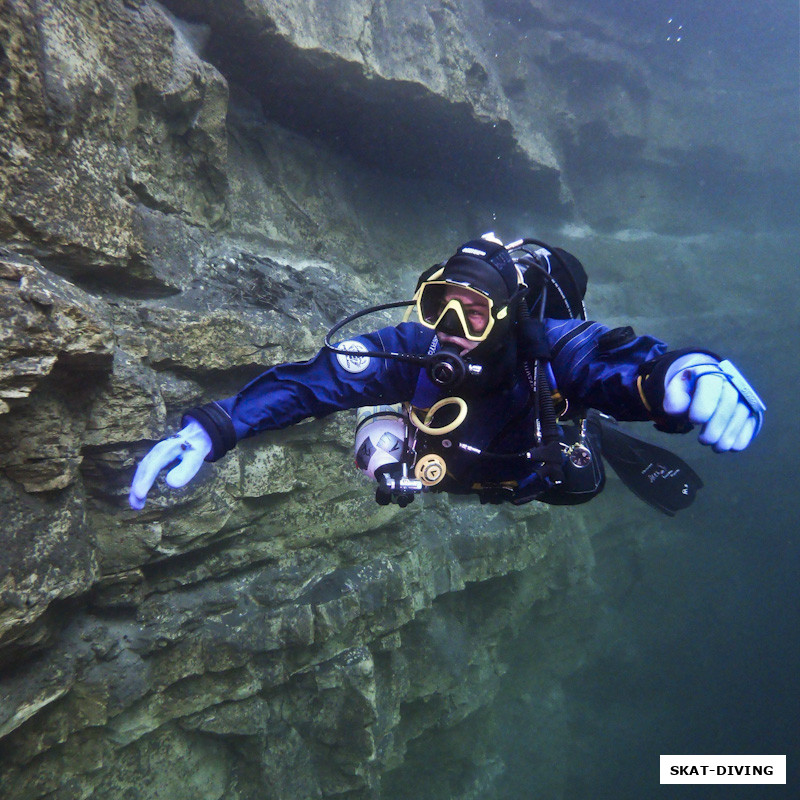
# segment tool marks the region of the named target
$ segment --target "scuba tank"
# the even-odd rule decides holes
[[[369,478],[376,479],[376,471],[384,466],[402,463],[406,452],[407,425],[400,404],[391,406],[387,405],[362,407],[357,410],[355,436],[355,460],[357,468]]]
[[[407,417],[401,404],[394,405],[366,406],[358,409],[356,415],[355,444],[355,466],[367,477],[377,482],[376,500],[381,506],[395,501],[402,507],[410,503],[416,493],[423,491],[423,481],[408,475],[409,459],[413,464],[413,439]]]

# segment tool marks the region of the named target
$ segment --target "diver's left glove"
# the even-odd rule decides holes
[[[200,423],[187,416],[188,423],[184,428],[172,436],[157,443],[139,463],[130,489],[129,502],[133,509],[140,510],[144,507],[147,495],[161,470],[175,462],[179,462],[166,475],[165,480],[170,487],[177,488],[184,486],[194,478],[206,458],[212,450],[212,439]]]
[[[756,392],[731,362],[719,360],[706,353],[689,353],[678,358],[669,365],[664,378],[663,410],[669,416],[685,416],[689,422],[703,425],[698,440],[717,452],[740,451],[747,447],[760,430],[766,408]]]

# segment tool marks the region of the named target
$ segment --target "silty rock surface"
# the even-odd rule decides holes
[[[583,535],[571,543],[541,508],[487,513],[438,500],[404,510],[380,507],[351,464],[352,420],[343,414],[242,446],[180,493],[157,487],[144,513],[128,510],[125,496],[134,465],[153,442],[178,425],[183,408],[231,392],[272,362],[311,357],[326,326],[380,292],[398,292],[406,263],[384,257],[397,249],[396,215],[410,195],[409,178],[377,178],[372,169],[273,122],[243,86],[234,86],[199,53],[206,26],[177,20],[155,3],[18,3],[3,9],[2,36],[0,271],[0,490],[3,508],[0,616],[2,786],[5,798],[260,797],[272,797],[376,796],[384,773],[402,766],[407,743],[433,727],[457,725],[488,703],[505,668],[495,649],[532,605],[581,582],[592,560]],[[404,249],[404,257],[431,259],[425,233]],[[471,588],[500,581],[487,598]],[[377,254],[390,269],[373,275]],[[397,197],[391,210],[373,200]]]

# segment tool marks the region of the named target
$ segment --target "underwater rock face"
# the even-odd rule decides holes
[[[796,129],[791,90],[785,86],[766,97],[757,83],[750,89],[722,50],[691,45],[676,49],[667,44],[661,30],[633,18],[624,23],[611,8],[602,15],[592,0],[516,2],[512,0],[471,0],[464,3],[379,0],[296,4],[267,0],[219,4],[209,0],[166,0],[165,5],[205,31],[203,56],[261,103],[266,118],[382,171],[419,180],[444,180],[470,198],[482,198],[496,210],[510,202],[534,214],[561,218],[575,215],[598,228],[641,227],[667,232],[701,230],[714,223],[708,207],[716,197],[716,214],[728,214],[734,225],[763,203],[768,209],[762,224],[792,224],[775,194],[792,196],[800,164],[794,135],[781,136],[775,131]],[[720,191],[736,196],[735,180],[746,183],[751,194],[746,208],[732,198],[729,210],[717,202]],[[744,101],[764,110],[763,119],[731,126]]]
[[[562,209],[567,192],[560,184],[558,156],[548,136],[530,126],[515,112],[502,87],[492,54],[479,39],[486,20],[481,3],[345,2],[328,4],[232,3],[223,8],[215,3],[177,0],[166,4],[178,13],[211,26],[205,55],[230,78],[260,100],[268,118],[378,168],[418,180],[445,179],[455,186],[497,197],[514,184],[525,202]]]
[[[168,213],[193,224],[212,225],[224,218],[227,86],[223,78],[184,44],[162,12],[149,3],[12,3],[3,14],[4,85],[1,127],[3,139],[0,235],[48,242],[48,252],[85,269],[95,265],[126,270],[145,278],[149,270],[140,267],[153,247],[150,211]]]
[[[153,442],[178,424],[182,408],[227,393],[274,361],[306,358],[317,349],[324,328],[378,291],[392,291],[406,261],[374,277],[375,253],[398,252],[395,209],[414,195],[410,176],[388,179],[267,119],[258,102],[199,56],[204,28],[175,20],[154,3],[20,3],[2,18],[3,105],[0,110],[2,194],[0,279],[2,567],[0,571],[0,777],[5,798],[207,798],[379,796],[382,775],[402,766],[407,743],[432,728],[458,726],[490,702],[504,671],[496,643],[514,636],[515,620],[586,578],[592,557],[584,534],[571,542],[541,507],[488,513],[435,500],[403,510],[380,507],[350,464],[352,429],[348,417],[317,421],[241,447],[182,492],[155,491],[146,510],[136,515],[125,503],[133,466]],[[404,257],[441,248],[441,233],[421,233]],[[440,189],[426,188],[438,214],[450,212]],[[330,262],[337,252],[349,254],[340,268]]]
[[[352,465],[352,420],[345,414],[244,443],[181,492],[158,485],[143,513],[132,513],[125,498],[135,463],[156,439],[177,428],[184,408],[229,394],[273,362],[309,358],[331,323],[374,299],[408,296],[416,273],[480,231],[495,209],[520,206],[513,219],[626,216],[634,206],[651,222],[680,206],[644,205],[636,194],[612,197],[605,159],[623,147],[632,176],[663,199],[661,149],[680,153],[682,138],[654,99],[664,94],[609,27],[579,25],[558,3],[204,2],[197,0],[11,0],[0,14],[0,784],[7,800],[62,799],[405,797],[415,785],[416,759],[431,751],[454,769],[425,777],[437,796],[489,796],[504,768],[495,743],[504,722],[492,711],[518,637],[527,636],[539,674],[523,699],[550,764],[558,764],[567,746],[561,682],[584,658],[594,554],[584,516],[542,508],[490,509],[432,498],[403,510],[378,506]]]

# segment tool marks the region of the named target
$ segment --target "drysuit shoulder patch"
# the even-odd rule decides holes
[[[344,370],[350,373],[360,373],[367,369],[371,360],[369,356],[357,355],[367,351],[367,347],[361,342],[354,340],[349,340],[336,345],[337,351],[336,357],[339,364]]]

